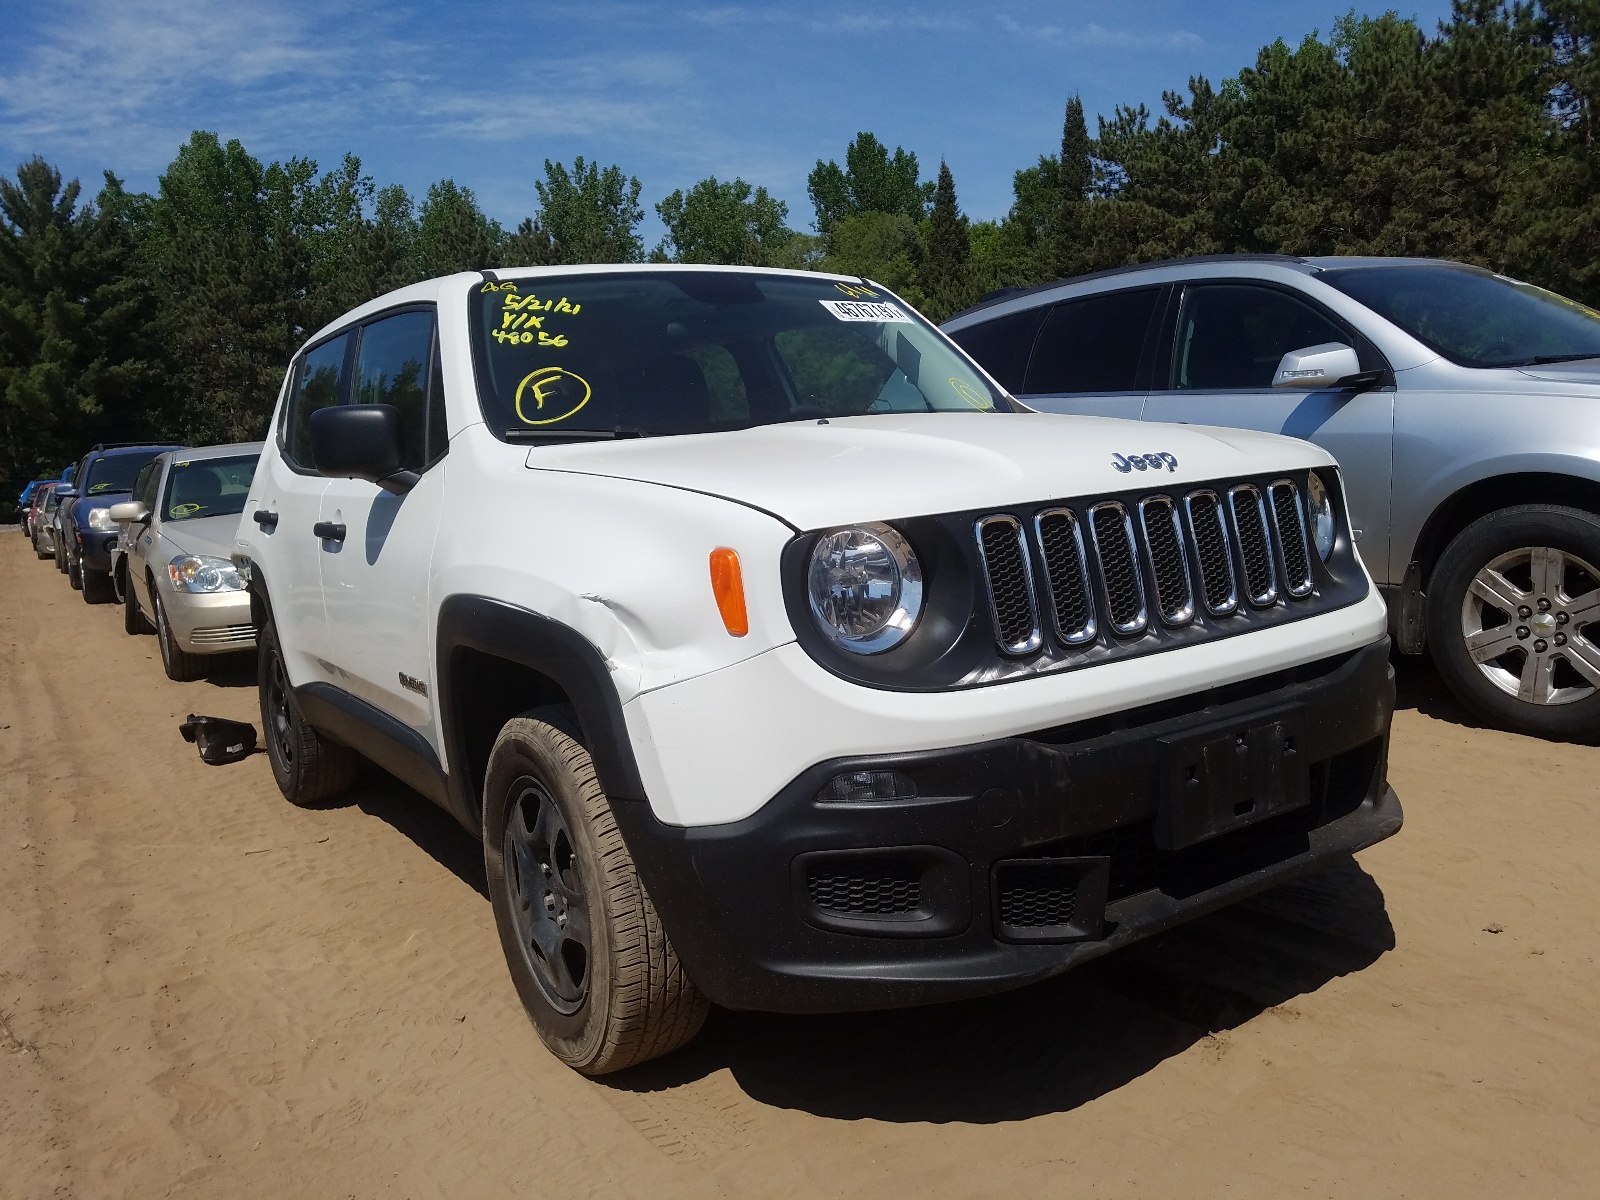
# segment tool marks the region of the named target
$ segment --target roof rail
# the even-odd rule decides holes
[[[945,319],[950,321],[1000,302],[1070,284],[1165,267],[1190,264],[1220,262],[1273,262],[1302,264],[1308,261],[1305,257],[1270,253],[1230,253],[1178,257],[1133,264],[1067,277],[1031,287],[1013,286],[999,288],[984,294],[978,303]]]
[[[123,448],[156,447],[165,447],[174,444],[169,441],[131,441],[129,442],[98,443],[91,447],[90,453]]]

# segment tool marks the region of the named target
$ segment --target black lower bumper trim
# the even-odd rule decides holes
[[[992,993],[1044,979],[1117,948],[1349,855],[1399,831],[1403,815],[1386,778],[1387,741],[1395,694],[1387,643],[1255,681],[1097,721],[955,749],[821,762],[793,781],[751,818],[727,825],[687,828],[662,825],[643,801],[613,801],[617,821],[685,968],[712,1000],[727,1007],[793,1012],[819,1012],[898,1007]],[[1240,757],[1261,729],[1281,734],[1286,705],[1298,714],[1292,730],[1300,773],[1285,805],[1208,820],[1198,841],[1171,838],[1173,747],[1213,743],[1215,730],[1237,729]],[[836,774],[891,770],[915,782],[915,798],[853,803],[822,801],[818,794]],[[1268,765],[1282,775],[1281,745]]]

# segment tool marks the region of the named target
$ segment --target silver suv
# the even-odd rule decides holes
[[[1476,268],[1439,260],[1218,255],[1116,270],[995,297],[947,322],[946,331],[1024,403],[1039,410],[1268,430],[1308,439],[1332,452],[1341,465],[1359,553],[1389,602],[1391,633],[1406,654],[1430,649],[1444,679],[1463,702],[1493,724],[1548,737],[1594,739],[1600,726],[1600,313],[1545,290]]]

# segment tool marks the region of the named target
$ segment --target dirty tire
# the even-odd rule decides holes
[[[275,780],[285,798],[297,806],[309,806],[330,800],[349,788],[358,774],[361,759],[352,749],[331,741],[305,722],[288,680],[275,627],[269,620],[258,638],[258,686],[264,741]]]
[[[67,572],[69,584],[74,590],[82,590],[82,582],[81,567],[78,560],[69,553],[67,557]]]
[[[171,629],[160,595],[156,593],[153,597],[157,638],[164,670],[168,678],[180,682],[194,681],[204,677],[209,665],[206,657],[184,651],[179,645]]]
[[[695,1037],[710,1007],[678,961],[618,829],[587,750],[564,728],[574,727],[564,712],[546,710],[510,720],[501,731],[489,758],[484,797],[484,841],[487,878],[496,922],[513,981],[539,1036],[559,1059],[587,1076],[614,1072],[669,1053]],[[571,995],[572,973],[564,968],[552,973],[526,935],[531,910],[526,898],[541,885],[513,840],[534,825],[556,823],[570,840],[563,896],[581,896],[587,916],[587,950],[580,996]],[[529,808],[548,814],[549,821],[536,821]],[[556,990],[563,974],[569,994],[564,997]]]
[[[1548,547],[1573,561],[1600,565],[1600,517],[1581,509],[1532,503],[1499,510],[1475,521],[1451,541],[1439,558],[1428,585],[1428,638],[1430,653],[1443,680],[1460,701],[1479,718],[1497,727],[1548,739],[1593,742],[1600,740],[1600,685],[1586,697],[1559,703],[1533,703],[1496,686],[1471,656],[1464,627],[1463,608],[1475,578],[1498,561],[1525,547]],[[1584,617],[1593,618],[1592,608],[1575,616],[1562,632],[1570,631],[1574,652],[1595,644],[1592,637],[1577,634]],[[1600,593],[1587,583],[1578,586],[1590,589],[1583,599],[1591,601]],[[1600,649],[1585,650],[1591,660],[1600,660]],[[1557,604],[1553,607],[1582,609],[1586,606]]]
[[[58,572],[65,574],[68,570],[64,548],[61,544],[61,540],[58,536],[55,551],[55,561]]]
[[[85,569],[80,570],[83,597],[86,603],[93,605],[112,603],[116,597],[114,581],[109,573]]]
[[[144,616],[138,602],[133,582],[124,573],[123,584],[123,611],[125,632],[130,635],[143,635],[153,631],[151,624]]]

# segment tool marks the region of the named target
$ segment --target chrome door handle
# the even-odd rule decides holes
[[[345,539],[347,530],[345,525],[341,523],[325,522],[317,522],[313,528],[314,535],[321,540],[342,543]]]

